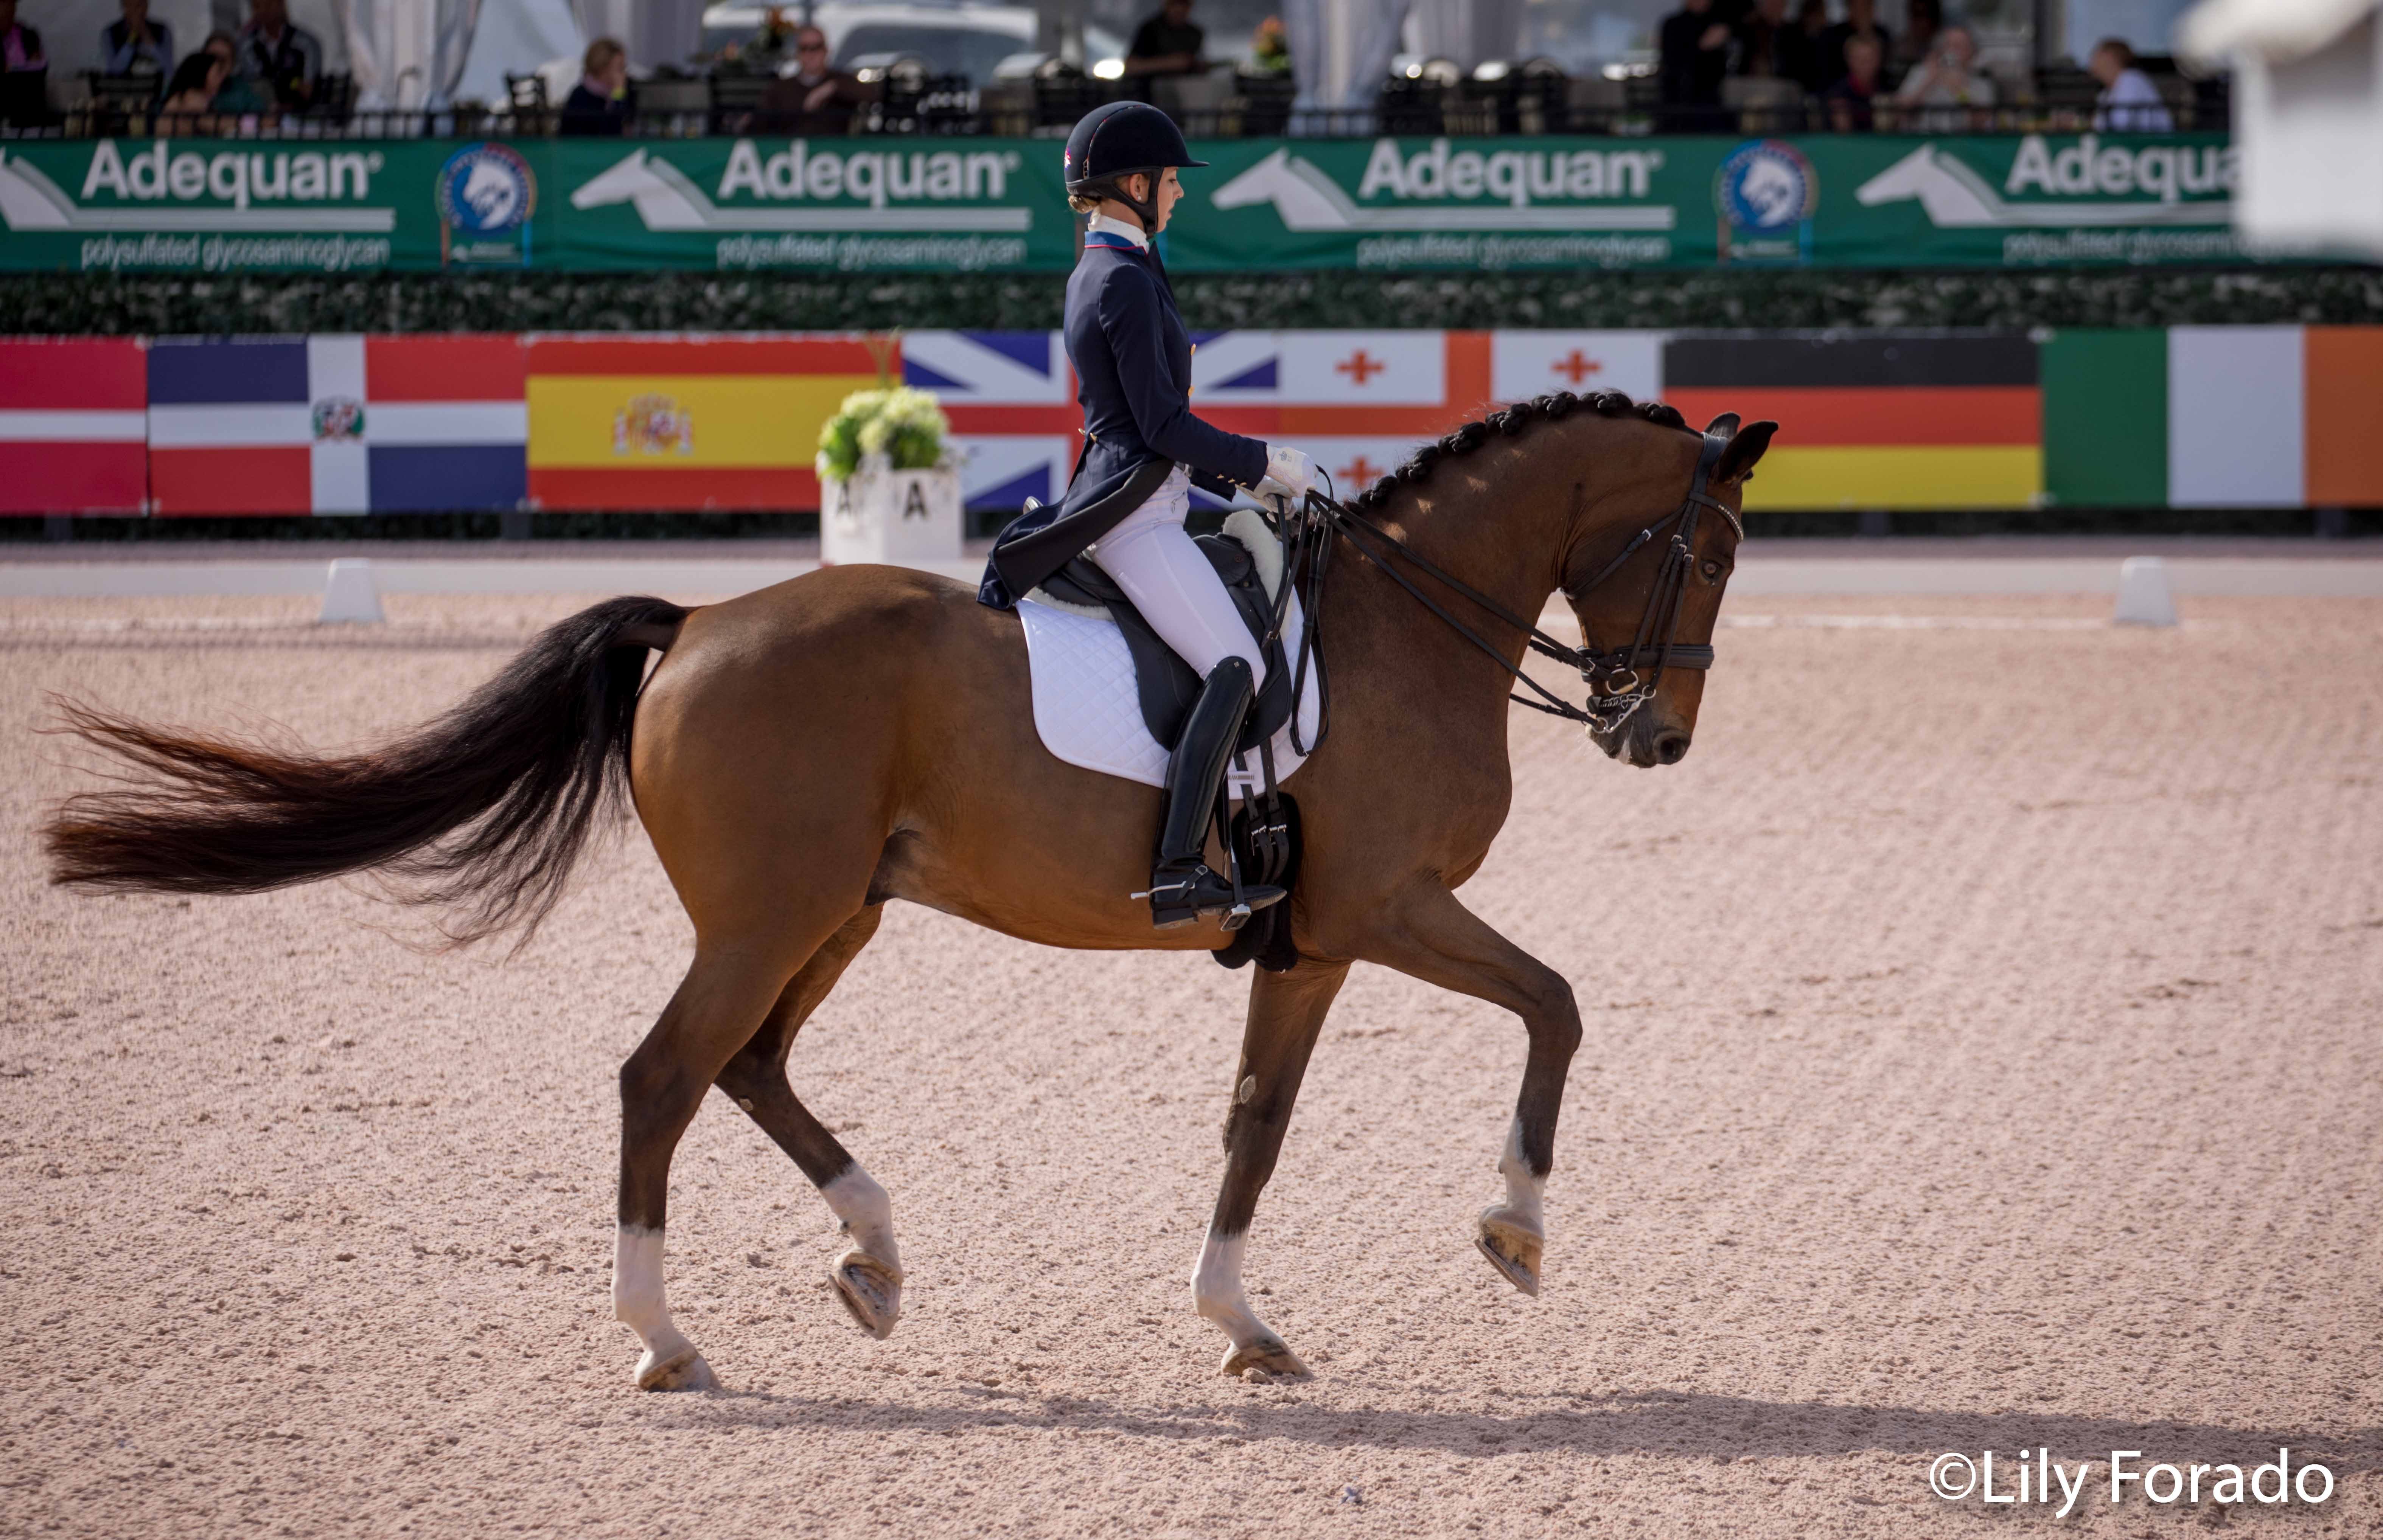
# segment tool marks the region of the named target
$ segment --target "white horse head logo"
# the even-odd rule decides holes
[[[1285,228],[1293,231],[1343,230],[1362,223],[1359,211],[1336,184],[1305,159],[1292,160],[1286,147],[1278,149],[1215,191],[1210,201],[1220,210],[1272,202]]]
[[[703,230],[715,224],[710,199],[672,165],[651,158],[640,148],[578,188],[570,195],[573,207],[581,211],[624,203],[631,203],[642,223],[650,230]]]
[[[1999,195],[1970,168],[1956,159],[1936,154],[1933,145],[1923,144],[1861,185],[1854,195],[1864,207],[1917,198],[1932,225],[1941,228],[1979,228],[2016,223]]]

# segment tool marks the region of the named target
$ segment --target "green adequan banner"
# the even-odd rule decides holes
[[[49,141],[0,145],[0,270],[339,271],[509,266],[564,270],[1057,271],[1072,264],[1078,242],[1053,143],[1034,140],[724,139],[485,142]],[[2229,224],[2236,154],[2219,135],[2099,136],[2077,136],[1279,140],[1205,142],[1165,254],[1182,271],[1679,268],[1719,265],[1987,267],[2225,262],[2243,259]]]

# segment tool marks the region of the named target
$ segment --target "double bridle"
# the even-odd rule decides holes
[[[1701,512],[1709,508],[1722,516],[1743,540],[1745,531],[1738,516],[1708,491],[1710,476],[1739,423],[1736,414],[1723,414],[1705,429],[1689,490],[1674,511],[1641,529],[1624,549],[1584,583],[1563,590],[1577,613],[1582,600],[1667,528],[1672,534],[1629,645],[1611,650],[1599,649],[1583,620],[1582,647],[1571,647],[1496,602],[1330,497],[1311,490],[1306,499],[1303,529],[1292,533],[1293,567],[1309,567],[1309,623],[1295,674],[1294,692],[1304,683],[1324,573],[1334,533],[1346,537],[1352,548],[1539,698],[1510,692],[1512,701],[1611,734],[1657,693],[1667,669],[1707,670],[1715,660],[1711,646],[1678,643],[1677,631]],[[1545,688],[1392,564],[1396,560],[1412,565],[1525,636],[1530,650],[1576,669],[1592,693],[1578,706]],[[1651,657],[1651,672],[1642,680],[1638,665]]]

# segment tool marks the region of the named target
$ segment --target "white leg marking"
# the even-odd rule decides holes
[[[674,1325],[666,1304],[663,1274],[664,1235],[663,1230],[623,1224],[616,1229],[616,1252],[612,1288],[616,1318],[632,1326],[647,1349],[649,1362],[667,1361],[693,1346]]]
[[[1196,1312],[1226,1331],[1237,1346],[1245,1346],[1262,1335],[1273,1335],[1249,1308],[1241,1278],[1246,1234],[1221,1235],[1212,1227],[1206,1238],[1192,1280]]]
[[[863,1251],[899,1271],[901,1263],[895,1236],[889,1194],[857,1163],[821,1189],[822,1196],[840,1222],[840,1226]]]
[[[1518,1117],[1510,1124],[1510,1134],[1497,1169],[1505,1177],[1507,1195],[1505,1207],[1517,1221],[1525,1223],[1529,1228],[1544,1234],[1543,1204],[1546,1177],[1532,1176],[1522,1151],[1522,1131]]]

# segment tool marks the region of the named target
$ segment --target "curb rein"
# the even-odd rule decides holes
[[[1711,508],[1744,539],[1740,519],[1708,491],[1709,479],[1739,424],[1733,413],[1718,418],[1704,431],[1690,487],[1678,509],[1639,531],[1617,556],[1566,598],[1574,604],[1612,575],[1666,526],[1674,526],[1631,643],[1611,651],[1599,650],[1583,622],[1583,647],[1569,647],[1456,577],[1333,498],[1313,490],[1282,534],[1291,556],[1272,633],[1280,634],[1290,593],[1298,588],[1306,618],[1294,674],[1291,730],[1301,753],[1313,752],[1314,745],[1299,745],[1297,706],[1315,648],[1326,570],[1336,533],[1422,605],[1539,698],[1510,692],[1510,700],[1611,735],[1655,695],[1667,669],[1707,670],[1715,660],[1711,646],[1677,643],[1677,627],[1701,511]],[[1576,669],[1592,693],[1578,706],[1545,688],[1390,563],[1401,558],[1526,637],[1529,650]],[[1320,700],[1318,745],[1328,725],[1328,696]],[[1637,666],[1651,654],[1652,672],[1642,680]]]

